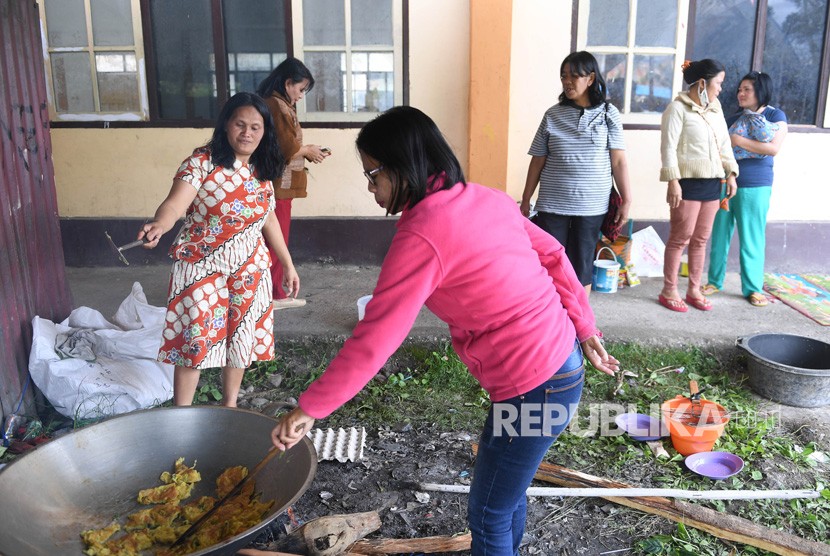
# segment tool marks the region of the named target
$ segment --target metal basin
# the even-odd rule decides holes
[[[79,535],[82,530],[101,527],[142,507],[136,501],[137,491],[160,484],[158,476],[182,456],[189,465],[195,460],[202,477],[190,499],[203,495],[215,495],[215,479],[227,466],[244,465],[251,469],[263,458],[271,446],[270,433],[276,420],[252,411],[211,406],[154,409],[129,413],[82,429],[46,443],[0,470],[0,554],[7,556],[50,556],[82,553],[83,545]],[[272,459],[256,478],[256,490],[262,493],[262,500],[275,500],[271,510],[260,523],[244,532],[208,549],[193,553],[200,555],[231,555],[251,542],[259,531],[296,501],[310,485],[316,471],[317,459],[313,444],[306,438],[283,455]]]
[[[807,337],[787,334],[759,334],[746,338],[738,338],[735,345],[747,353],[747,367],[750,387],[758,394],[774,401],[787,405],[798,407],[818,407],[830,404],[830,344]]]

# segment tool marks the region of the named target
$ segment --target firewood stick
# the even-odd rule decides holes
[[[261,550],[257,549],[245,548],[247,549],[242,549],[236,552],[236,556],[298,556],[297,554],[291,553],[271,551]]]
[[[418,552],[426,553],[451,552],[470,550],[471,544],[471,535],[468,533],[463,535],[453,536],[440,536],[403,539],[362,539],[350,547],[350,551],[372,556],[377,555]]]
[[[660,497],[716,500],[751,499],[777,499],[816,498],[820,497],[820,491],[810,490],[722,490],[696,491],[679,489],[659,488],[573,488],[529,487],[526,492],[528,496],[541,497],[649,497]],[[420,483],[421,490],[458,493],[469,493],[470,487],[465,485],[446,485],[430,483]]]
[[[716,511],[693,503],[657,497],[647,497],[633,498],[609,496],[607,500],[649,513],[705,531],[719,538],[752,546],[785,556],[807,555],[812,556],[830,556],[830,545],[805,539],[783,531],[769,528],[740,517]],[[614,488],[625,488],[630,485],[583,473],[553,464],[542,462],[535,477],[539,480],[571,487],[594,486],[602,486]]]
[[[805,539],[783,531],[769,528],[740,517],[720,512],[692,503],[660,497],[649,497],[633,498],[608,496],[606,499],[612,502],[655,515],[705,531],[719,538],[756,547],[785,556],[830,556],[830,545]],[[593,487],[626,488],[631,485],[583,473],[542,461],[534,478],[538,480],[570,487]],[[477,444],[473,444],[472,448],[474,455],[477,451]]]

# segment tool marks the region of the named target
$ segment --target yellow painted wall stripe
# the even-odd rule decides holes
[[[472,0],[470,4],[470,89],[469,118],[470,124],[469,143],[468,180],[506,191],[508,159],[509,106],[512,12],[512,0]]]

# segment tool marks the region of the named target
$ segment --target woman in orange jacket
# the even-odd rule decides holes
[[[302,131],[296,114],[296,103],[314,87],[314,79],[307,67],[296,58],[289,57],[277,66],[260,84],[256,93],[263,98],[271,113],[275,127],[279,148],[286,162],[282,177],[274,182],[276,205],[275,211],[286,245],[289,240],[289,235],[292,199],[303,198],[307,196],[307,181],[305,161],[320,163],[331,154],[329,150],[316,145],[304,145]],[[273,309],[280,309],[305,306],[305,300],[287,296],[282,287],[282,268],[279,264],[271,267],[273,285]]]

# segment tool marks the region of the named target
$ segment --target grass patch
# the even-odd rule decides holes
[[[780,428],[775,416],[761,413],[744,383],[735,361],[724,361],[700,348],[676,349],[647,347],[637,344],[610,344],[608,348],[631,374],[620,382],[592,369],[588,371],[578,418],[553,447],[548,458],[558,464],[636,485],[688,489],[764,489],[789,487],[770,485],[785,477],[799,488],[815,488],[823,491],[824,498],[812,500],[728,501],[701,502],[707,506],[816,541],[825,540],[830,519],[830,491],[820,478],[827,471],[807,456],[818,447],[813,444],[802,445]],[[398,424],[433,425],[444,430],[477,432],[483,423],[490,401],[448,344],[429,345],[405,345],[358,396],[319,425],[335,427],[359,425],[374,428]],[[697,380],[705,397],[729,409],[731,420],[715,448],[737,454],[746,461],[743,473],[717,484],[684,470],[681,455],[675,454],[667,438],[665,444],[672,457],[658,460],[647,448],[623,435],[604,434],[590,423],[612,422],[617,412],[636,411],[659,415],[660,403],[677,395],[689,395],[689,380]],[[659,525],[647,530],[633,529],[631,534],[642,537],[633,553],[672,555],[718,555],[735,554],[735,546],[706,533],[658,519]],[[296,396],[322,372],[339,346],[298,347],[283,362],[284,385]],[[760,555],[764,552],[745,545],[739,553]],[[602,416],[603,408],[615,410]]]
[[[607,346],[629,374],[620,381],[589,368],[578,415],[547,455],[550,462],[634,485],[700,490],[711,489],[744,489],[815,488],[823,493],[820,499],[699,502],[705,506],[809,539],[826,542],[830,520],[830,490],[825,483],[828,467],[809,455],[822,448],[811,442],[802,442],[781,428],[777,416],[761,413],[743,380],[741,360],[725,361],[699,348],[673,349],[620,343]],[[364,426],[371,430],[395,425],[434,426],[438,430],[477,433],[483,424],[490,401],[447,342],[432,344],[405,344],[354,399],[316,426],[327,427]],[[715,483],[684,470],[681,455],[675,454],[668,439],[663,442],[672,457],[657,459],[644,444],[632,441],[626,436],[603,430],[618,412],[635,411],[659,415],[659,404],[678,395],[689,395],[689,380],[697,380],[705,397],[729,409],[730,421],[715,448],[735,453],[745,460],[745,468],[739,475]],[[279,345],[275,361],[256,364],[245,373],[242,388],[252,388],[277,400],[298,396],[321,374],[341,346],[341,342],[316,340]],[[628,534],[639,540],[632,554],[690,555],[765,554],[756,548],[730,544],[706,533],[645,514],[621,509],[622,518],[614,527],[628,527]],[[221,371],[217,369],[202,371],[195,403],[216,403],[221,397]],[[278,387],[272,379],[274,373],[283,376]],[[0,461],[8,461],[9,455],[2,455]]]

